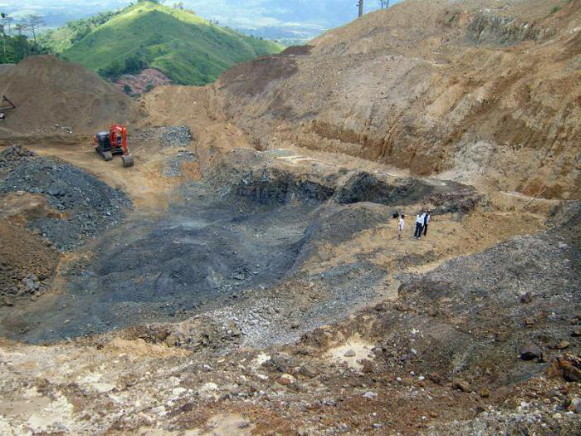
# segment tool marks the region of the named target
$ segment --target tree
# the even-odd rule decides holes
[[[7,34],[10,35],[11,33],[11,25],[14,21],[14,18],[9,16],[6,14],[4,21],[6,25],[7,30]]]
[[[146,61],[142,57],[140,53],[128,57],[125,61],[125,67],[122,71],[123,74],[136,74],[140,72],[148,66]]]
[[[364,0],[358,0],[358,5],[357,3],[358,9],[358,17],[362,17],[363,13],[364,5]]]
[[[112,80],[116,80],[123,72],[123,66],[119,60],[114,60],[108,67],[102,68],[98,70],[98,74],[104,77],[108,78]]]
[[[22,34],[29,28],[23,23],[17,23],[14,27],[18,33],[18,36],[22,36]]]
[[[31,14],[26,16],[24,21],[27,27],[32,33],[33,37],[34,45],[37,46],[36,32],[38,31],[41,26],[45,24],[43,17],[39,15],[35,14]]]
[[[6,22],[7,14],[3,12],[0,15],[1,22],[0,24],[1,28],[0,29],[2,34],[3,44],[3,54],[6,55],[6,39],[7,35],[6,28],[7,23]]]
[[[35,49],[26,36],[21,34],[16,36],[12,36],[0,33],[0,37],[2,37],[2,41],[0,44],[0,64],[7,63],[17,63],[26,57],[32,54],[36,54],[42,50]]]
[[[0,14],[0,32],[2,33],[3,45],[3,52],[5,56],[7,50],[6,46],[6,42],[7,38],[10,34],[10,25],[13,20],[14,19],[7,14],[3,12],[1,13]]]
[[[381,9],[387,9],[389,7],[390,1],[391,0],[378,0],[378,1],[380,5]]]

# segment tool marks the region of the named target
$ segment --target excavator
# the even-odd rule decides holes
[[[115,124],[110,127],[109,131],[103,131],[99,132],[94,136],[93,141],[95,146],[95,150],[100,154],[105,161],[109,161],[113,159],[113,154],[121,154],[122,162],[125,168],[134,166],[134,161],[133,156],[130,155],[127,143],[127,128],[123,125]]]
[[[6,118],[4,111],[12,109],[15,109],[16,107],[13,102],[8,99],[5,95],[2,95],[2,97],[0,101],[0,120],[2,120]]]

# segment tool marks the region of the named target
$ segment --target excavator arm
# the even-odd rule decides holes
[[[0,102],[0,111],[3,111],[11,109],[15,109],[16,107],[12,101],[8,99],[5,95],[2,95],[2,98]]]
[[[122,151],[122,156],[121,156],[124,167],[131,167],[134,165],[134,161],[133,156],[131,156],[128,149],[127,140],[127,128],[123,125],[115,124],[110,127],[110,142],[113,147],[120,147]]]
[[[5,119],[5,115],[4,111],[7,110],[11,109],[15,109],[16,107],[13,102],[9,100],[6,96],[2,95],[2,97],[0,101],[0,120],[1,120]]]

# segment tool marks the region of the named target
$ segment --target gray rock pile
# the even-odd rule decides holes
[[[19,165],[22,161],[27,160],[31,158],[36,157],[36,154],[25,148],[18,146],[11,146],[3,150],[0,154],[0,174],[8,171]]]
[[[153,141],[158,142],[161,146],[176,147],[183,147],[188,146],[193,139],[192,131],[186,126],[166,126],[141,130],[136,132],[133,136],[132,141],[136,143],[148,142]]]
[[[179,177],[183,175],[182,170],[182,163],[189,162],[193,162],[197,160],[195,153],[187,150],[179,150],[175,156],[169,159],[166,164],[162,170],[162,175],[166,177]]]
[[[170,146],[187,146],[191,142],[193,138],[190,129],[186,126],[169,126],[160,128],[160,135],[162,139],[163,145]]]
[[[0,154],[0,168],[8,170],[0,183],[0,194],[19,191],[45,195],[50,206],[63,213],[66,218],[53,218],[45,217],[33,220],[30,225],[40,231],[44,237],[54,243],[59,250],[68,250],[80,245],[86,239],[96,235],[105,229],[115,226],[124,217],[124,209],[131,207],[131,201],[122,191],[112,188],[95,177],[69,164],[55,160],[39,157],[24,149],[16,147],[11,147]]]

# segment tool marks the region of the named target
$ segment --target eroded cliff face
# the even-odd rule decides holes
[[[581,48],[580,5],[577,0],[558,4],[559,10],[543,1],[441,1],[409,0],[388,10],[371,14],[345,27],[331,31],[313,41],[311,46],[289,49],[280,56],[261,59],[233,68],[222,76],[217,85],[230,117],[250,134],[259,149],[275,148],[287,143],[319,150],[344,153],[404,168],[418,175],[442,174],[462,181],[549,198],[580,198],[578,159],[581,134],[581,73],[579,59]]]

